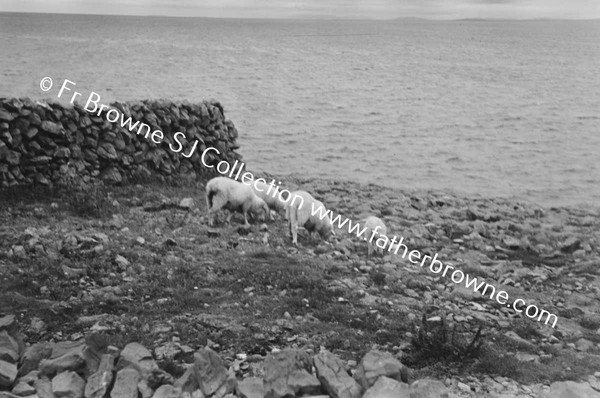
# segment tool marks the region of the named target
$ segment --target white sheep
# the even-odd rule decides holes
[[[296,191],[291,193],[286,210],[286,217],[288,220],[288,224],[292,239],[293,244],[297,245],[297,231],[299,227],[303,227],[309,232],[311,239],[314,232],[318,232],[321,237],[325,239],[330,235],[335,235],[330,213],[321,219],[320,214],[324,215],[327,211],[323,203],[317,200],[308,193],[304,191]],[[317,210],[321,207],[321,211]]]
[[[206,187],[206,199],[208,211],[208,217],[209,225],[214,225],[213,214],[221,209],[226,209],[232,212],[235,211],[241,212],[244,216],[245,226],[249,226],[247,215],[249,213],[260,220],[264,220],[269,213],[269,209],[266,203],[262,199],[255,195],[251,187],[235,180],[224,177],[216,177],[207,182]],[[227,220],[228,223],[232,215],[231,213]]]
[[[273,210],[278,213],[282,213],[286,211],[287,204],[288,203],[284,200],[288,198],[289,192],[282,194],[280,199],[280,191],[275,189],[270,185],[265,182],[261,178],[253,181],[250,185],[256,195],[265,201],[271,210]],[[273,214],[270,211],[269,215],[271,220],[274,220]]]
[[[376,251],[381,251],[382,255],[385,250],[375,245],[377,240],[381,236],[386,236],[387,228],[384,222],[380,218],[373,216],[369,216],[363,221],[365,229],[365,235],[364,240],[367,240],[368,250],[368,256],[372,256],[371,255],[373,251],[373,246],[376,246]]]

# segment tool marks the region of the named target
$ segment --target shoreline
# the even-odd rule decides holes
[[[448,195],[457,199],[470,200],[476,202],[497,202],[497,204],[513,204],[542,209],[547,211],[553,209],[558,210],[563,209],[580,210],[592,213],[593,215],[600,216],[600,203],[596,205],[592,203],[584,203],[560,205],[547,205],[538,203],[533,200],[525,199],[515,196],[472,194],[461,190],[442,188],[438,189],[434,188],[400,188],[379,184],[375,182],[369,183],[360,182],[348,179],[338,179],[323,177],[306,176],[296,173],[289,175],[283,175],[273,174],[266,172],[257,172],[250,170],[255,176],[264,176],[270,178],[274,178],[280,181],[288,181],[300,190],[303,183],[312,181],[333,186],[342,184],[351,186],[361,190],[365,190],[374,189],[386,192],[392,191],[401,194],[406,197],[413,196],[430,196],[437,197]]]
[[[490,301],[394,256],[366,258],[366,246],[344,233],[327,245],[310,241],[301,233],[298,249],[291,245],[283,218],[263,227],[254,223],[249,230],[242,228],[238,216],[229,224],[206,227],[202,184],[170,186],[158,183],[107,188],[119,205],[98,218],[85,213],[90,210],[74,198],[62,201],[57,197],[19,198],[3,188],[0,209],[0,268],[5,271],[0,297],[8,313],[23,314],[17,318],[28,341],[67,340],[100,328],[118,348],[134,340],[153,350],[164,345],[174,336],[193,348],[204,346],[210,339],[221,355],[233,357],[238,353],[268,352],[273,348],[295,347],[316,351],[323,345],[346,361],[357,361],[372,347],[391,352],[415,372],[416,377],[452,375],[454,392],[458,381],[481,391],[491,389],[490,377],[508,377],[513,388],[541,388],[544,380],[586,379],[598,353],[600,318],[594,315],[600,293],[596,283],[600,280],[600,221],[595,213],[566,208],[541,210],[502,199],[468,199],[437,191],[412,193],[359,183],[296,178],[284,180],[287,188],[302,187],[323,201],[331,210],[357,221],[367,212],[384,218],[393,233],[402,233],[416,250],[439,253],[438,258],[507,290],[512,297],[523,297],[559,315],[556,329],[506,312]],[[459,366],[442,358],[435,367],[409,342],[418,332],[423,313],[434,327],[442,318],[468,335],[483,325],[486,353]],[[102,194],[80,196],[85,202],[101,200]],[[193,208],[180,206],[184,198],[193,198]],[[573,372],[559,373],[568,365]],[[510,372],[500,366],[510,362]]]

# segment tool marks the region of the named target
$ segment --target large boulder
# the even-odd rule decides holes
[[[235,376],[229,373],[225,367],[219,355],[209,348],[206,347],[199,350],[194,356],[194,372],[200,389],[204,395],[209,396],[221,397],[234,391],[236,384]]]
[[[403,364],[390,353],[376,350],[371,350],[363,357],[358,367],[354,376],[363,388],[366,389],[370,388],[377,380],[381,376],[385,376],[397,380],[397,381],[408,382],[408,370]]]
[[[199,389],[199,385],[196,379],[195,374],[194,367],[192,366],[187,368],[183,375],[175,381],[173,385],[180,388],[184,392],[191,393]]]
[[[359,384],[349,375],[340,359],[333,355],[331,352],[324,350],[313,358],[318,378],[325,389],[333,398],[360,398],[362,394],[362,390]]]
[[[383,376],[380,376],[377,380],[365,393],[362,398],[412,398],[408,384]]]
[[[600,392],[593,389],[591,387],[587,382],[579,383],[572,381],[563,381],[559,382],[555,382],[550,385],[549,391],[543,391],[537,396],[541,398],[600,398]]]
[[[34,382],[34,386],[36,393],[39,398],[55,398],[52,389],[52,383],[48,378],[43,377],[35,380]]]
[[[152,397],[153,398],[180,398],[182,394],[181,388],[172,386],[173,385],[164,384],[159,387],[154,393]]]
[[[26,348],[26,349],[21,359],[21,363],[19,369],[19,375],[23,375],[27,374],[32,371],[38,369],[40,362],[44,359],[48,359],[52,354],[52,348],[50,344],[46,343],[36,343]]]
[[[16,339],[13,338],[5,329],[0,332],[0,359],[12,363],[16,363],[19,359],[19,345]]]
[[[441,382],[436,380],[430,379],[422,379],[414,382],[410,385],[410,398],[449,398],[449,392],[446,386]]]
[[[237,383],[236,391],[237,395],[241,398],[264,398],[265,394],[263,380],[259,378],[255,377],[249,377]]]
[[[10,314],[11,315],[7,315],[0,317],[0,330],[6,330],[10,332],[16,328],[15,317],[14,315]]]
[[[16,365],[12,363],[2,360],[0,360],[0,387],[11,387],[14,382],[17,376],[18,371]]]
[[[158,370],[159,368],[150,351],[140,344],[135,342],[126,345],[121,352],[118,362],[117,367],[119,369],[130,367],[138,371],[142,378],[148,379],[153,372]]]
[[[317,378],[311,374],[311,361],[309,355],[303,351],[292,349],[285,349],[268,355],[265,361],[264,368],[265,369],[264,380],[265,398],[279,398],[307,394],[315,394],[319,392],[320,388],[320,384]]]
[[[49,358],[41,360],[39,364],[39,369],[42,374],[51,377],[59,373],[66,371],[70,371],[79,372],[89,376],[97,370],[100,360],[99,356],[91,347],[87,346],[83,340],[56,343],[52,347],[52,352]]]
[[[52,392],[56,398],[84,398],[85,381],[76,373],[72,371],[65,371],[55,376],[52,380]]]
[[[138,383],[140,380],[140,376],[139,372],[135,369],[131,368],[125,368],[118,371],[116,377],[114,385],[110,394],[110,398],[138,398]]]
[[[111,354],[104,354],[101,358],[100,364],[97,371],[88,378],[85,388],[84,394],[85,398],[103,398],[108,390],[113,379],[113,373],[115,356]]]

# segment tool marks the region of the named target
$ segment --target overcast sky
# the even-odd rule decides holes
[[[556,18],[579,19],[600,18],[600,0],[165,0],[164,0],[0,0],[0,11],[135,15],[194,16],[248,18],[330,17],[335,18],[363,18],[390,19],[402,17],[417,17],[439,19],[479,18],[516,18],[520,19],[539,18]]]

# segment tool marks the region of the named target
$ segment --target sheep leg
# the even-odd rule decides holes
[[[371,257],[373,249],[372,246],[372,245],[369,241],[368,246],[368,257]]]
[[[291,228],[290,211],[290,206],[286,206],[285,209],[285,218],[287,225],[288,223],[288,227],[291,237]]]
[[[298,230],[296,209],[290,209],[290,221],[289,219],[290,227],[290,231],[292,235],[292,243],[297,246],[297,236]]]
[[[211,226],[213,225],[213,221],[211,219],[211,213],[210,211],[211,205],[209,197],[209,193],[207,192],[205,196],[207,207],[208,216],[207,214],[208,222],[209,226]]]
[[[242,211],[244,216],[244,226],[246,227],[250,227],[250,225],[248,221],[248,212],[250,211],[251,207],[248,203],[244,203],[242,207]]]
[[[293,225],[292,228],[292,243],[297,246],[298,245],[297,236],[298,232],[298,228],[297,225]]]

